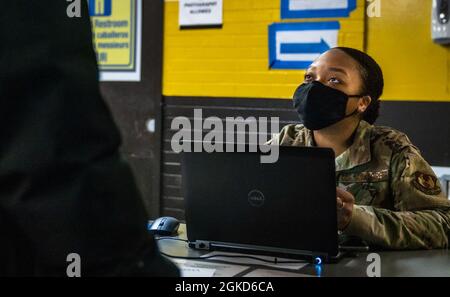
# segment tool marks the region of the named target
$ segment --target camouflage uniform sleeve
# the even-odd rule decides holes
[[[265,144],[269,145],[288,145],[292,144],[298,132],[296,126],[297,125],[290,124],[292,125],[287,125],[282,128],[283,129]]]
[[[395,211],[367,206],[359,206],[355,205],[352,220],[344,233],[358,236],[370,243],[384,248],[397,249],[420,249],[443,248],[448,246],[450,231],[450,201],[442,195],[439,182],[431,168],[414,147],[409,147],[393,155],[391,163],[391,176],[390,185]]]

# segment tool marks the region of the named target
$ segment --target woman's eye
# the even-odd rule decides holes
[[[338,84],[342,82],[338,79],[336,78],[330,78],[329,81],[330,82],[334,84]]]
[[[307,74],[304,76],[304,80],[307,81],[307,82],[312,80],[313,79],[311,75]]]

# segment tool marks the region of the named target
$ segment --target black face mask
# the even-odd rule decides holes
[[[298,87],[294,95],[294,105],[299,115],[301,121],[309,130],[319,130],[332,125],[346,118],[354,115],[358,113],[358,109],[346,116],[346,110],[348,99],[352,97],[362,97],[365,95],[348,95],[336,89],[327,86],[317,81],[309,83],[304,83]]]

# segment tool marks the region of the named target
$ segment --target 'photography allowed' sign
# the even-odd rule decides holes
[[[223,0],[179,0],[179,27],[196,27],[217,26],[221,26],[223,22]]]

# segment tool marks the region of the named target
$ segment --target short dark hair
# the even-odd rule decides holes
[[[342,51],[358,62],[360,66],[360,71],[363,83],[362,91],[361,89],[362,94],[365,94],[370,96],[372,100],[370,104],[366,110],[363,115],[363,120],[373,125],[377,119],[379,115],[380,109],[380,98],[383,92],[384,84],[384,80],[382,71],[380,67],[376,61],[371,57],[367,54],[359,50],[353,48],[343,47],[336,47],[332,49],[337,49]]]

